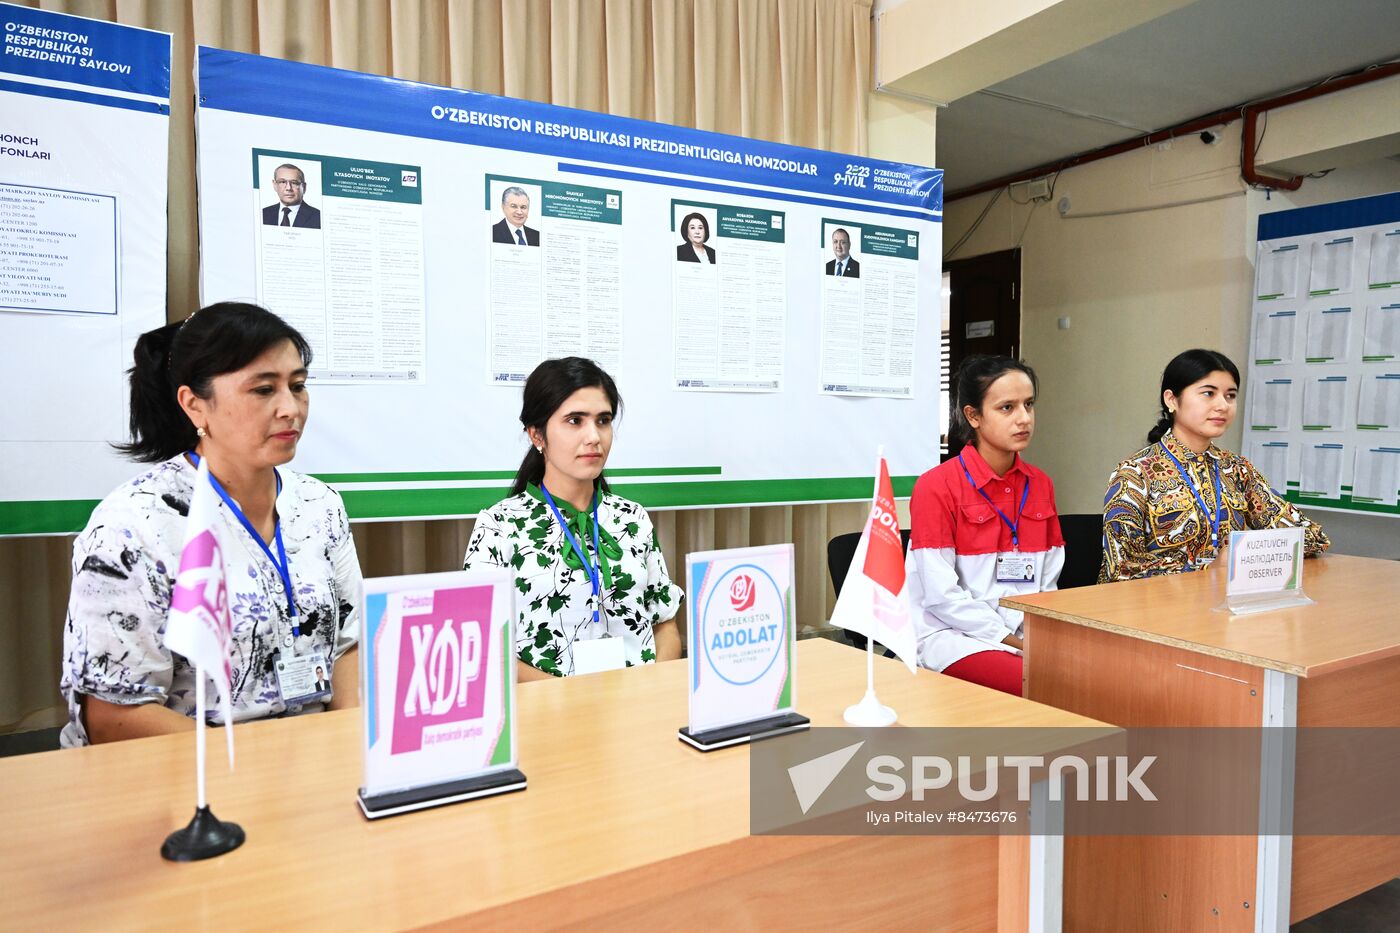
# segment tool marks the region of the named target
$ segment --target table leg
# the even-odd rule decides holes
[[[1263,705],[1261,723],[1265,730],[1261,744],[1259,811],[1260,830],[1275,828],[1276,834],[1260,833],[1257,850],[1255,904],[1255,931],[1286,931],[1289,927],[1293,842],[1292,835],[1298,694],[1298,677],[1267,669],[1264,673]]]
[[[1063,907],[1064,853],[1064,812],[1063,793],[1057,794],[1058,800],[1050,800],[1050,781],[1043,780],[1032,784],[1030,806],[1031,833],[1030,842],[1029,915],[1028,929],[1034,933],[1057,933],[1062,929]]]

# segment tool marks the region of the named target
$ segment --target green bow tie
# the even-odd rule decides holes
[[[593,540],[593,517],[591,511],[579,510],[568,502],[556,499],[556,503],[568,529],[586,550]],[[599,521],[598,526],[599,566],[605,590],[613,587],[613,577],[609,563],[620,561],[624,552],[619,541]],[[566,541],[560,551],[566,566],[573,570],[587,570],[577,552]],[[542,494],[532,484],[527,491],[536,498],[543,500]]]

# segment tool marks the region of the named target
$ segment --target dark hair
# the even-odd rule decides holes
[[[534,428],[544,435],[549,420],[573,393],[584,388],[600,388],[608,398],[614,418],[621,417],[622,401],[614,381],[610,375],[590,359],[578,357],[566,357],[543,361],[532,372],[525,383],[520,418],[523,428]],[[511,490],[512,494],[524,493],[527,484],[542,485],[545,469],[545,456],[532,445],[528,449],[518,470]],[[601,474],[595,482],[595,489],[606,493],[611,490]]]
[[[1023,372],[1032,382],[1033,390],[1038,391],[1038,380],[1032,368],[1027,364],[1011,357],[975,354],[963,359],[951,381],[950,418],[950,447],[960,447],[975,442],[975,431],[967,420],[962,408],[971,405],[975,410],[980,410],[987,391],[992,384],[1004,375],[1011,372]]]
[[[691,219],[699,219],[704,227],[705,233],[702,242],[707,242],[710,237],[710,229],[707,218],[701,213],[697,212],[693,212],[686,215],[681,221],[680,228],[683,243],[689,243],[688,232],[688,227]]]
[[[1181,352],[1169,362],[1163,372],[1158,396],[1160,415],[1158,422],[1149,432],[1147,438],[1148,445],[1155,444],[1172,428],[1174,421],[1172,413],[1168,411],[1162,395],[1169,390],[1178,397],[1190,386],[1216,371],[1223,371],[1233,376],[1238,387],[1240,377],[1237,367],[1228,357],[1217,351],[1197,348]]]
[[[260,306],[238,302],[222,302],[205,307],[184,320],[141,334],[134,349],[134,364],[128,371],[130,387],[130,442],[113,446],[136,461],[158,462],[194,448],[198,441],[194,425],[177,402],[177,389],[187,385],[199,398],[210,398],[212,378],[241,369],[282,341],[291,341],[305,365],[309,367],[313,356],[307,341],[295,328]]]

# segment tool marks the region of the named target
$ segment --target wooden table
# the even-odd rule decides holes
[[[1235,617],[1213,610],[1225,600],[1224,561],[1204,571],[1003,599],[1001,605],[1026,612],[1026,697],[1126,727],[1197,726],[1400,727],[1400,562],[1327,555],[1304,563],[1303,587],[1313,605]],[[1068,839],[1066,846],[1065,923],[1069,929],[1280,929],[1400,874],[1400,836],[1199,836],[1185,837]],[[1293,776],[1300,763],[1285,757],[1261,762],[1263,807],[1294,815]],[[1122,866],[1119,872],[1105,876],[1104,865]]]
[[[163,837],[189,820],[193,807],[192,738],[170,736],[0,760],[0,879],[0,929],[399,929],[444,924],[527,929],[579,925],[634,928],[830,927],[998,930],[1058,929],[1058,840],[1041,837],[749,836],[749,748],[737,747],[702,755],[675,739],[686,718],[685,665],[674,662],[625,671],[519,686],[520,762],[530,786],[523,792],[368,823],[355,805],[361,766],[357,712],[343,711],[238,726],[236,773],[227,773],[217,737],[209,742],[209,799],[218,816],[243,824],[249,839],[240,850],[207,862],[172,865],[157,855]],[[913,676],[894,662],[879,660],[876,677],[881,699],[896,708],[907,726],[1105,727],[1100,723],[925,671]],[[849,648],[817,638],[799,643],[799,709],[818,726],[840,726],[842,710],[864,693],[865,659]]]

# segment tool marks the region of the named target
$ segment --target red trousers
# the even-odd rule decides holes
[[[1022,679],[1023,661],[1020,655],[998,650],[986,650],[968,656],[943,669],[944,674],[998,690],[1018,697],[1022,695]]]

